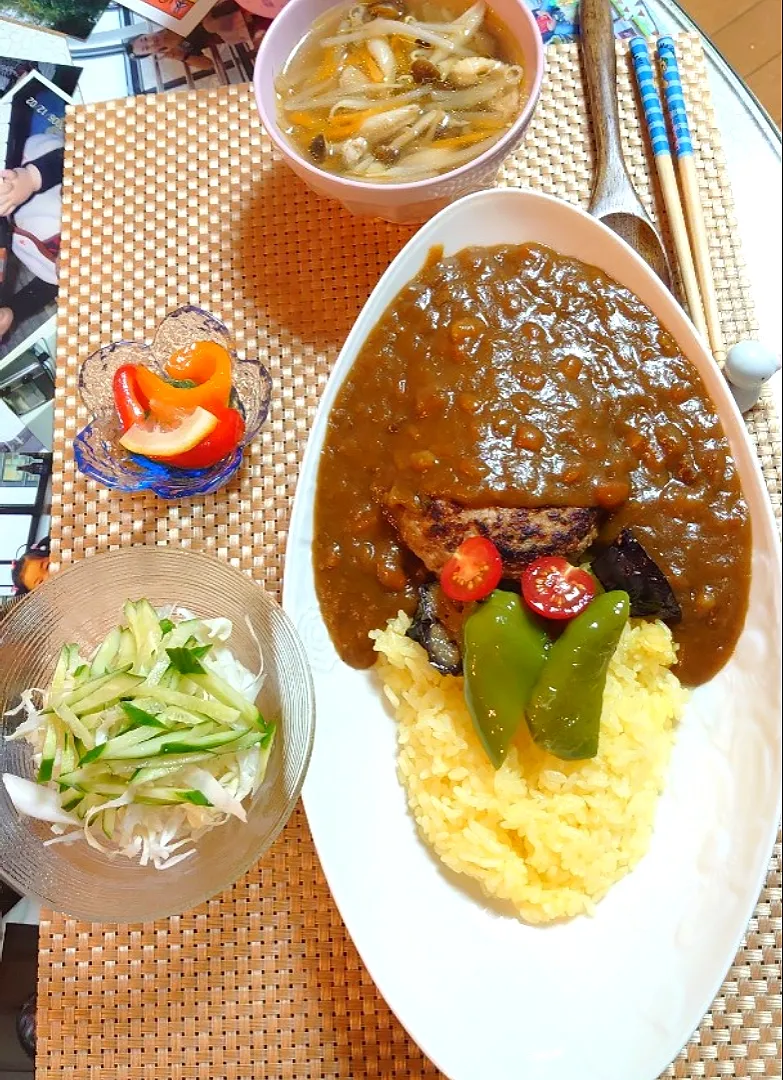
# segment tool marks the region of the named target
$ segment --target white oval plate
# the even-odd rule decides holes
[[[779,816],[781,780],[780,713],[780,555],[775,525],[754,450],[725,383],[680,307],[638,256],[613,234],[580,210],[551,197],[517,190],[496,190],[469,196],[441,212],[416,234],[383,275],[351,331],[321,400],[301,470],[286,557],[284,604],[304,639],[315,679],[318,720],[315,746],[303,793],[307,816],[329,884],[356,946],[382,994],[422,1050],[453,1080],[654,1080],[676,1055],[709,1007],[733,958],[762,886]],[[612,888],[595,915],[545,929],[528,927],[485,901],[468,880],[443,870],[418,837],[396,774],[395,726],[369,673],[351,669],[339,660],[320,616],[311,561],[314,498],[319,458],[331,406],[363,342],[401,287],[418,273],[432,244],[442,244],[448,255],[466,246],[538,242],[599,267],[635,292],[664,323],[700,372],[715,402],[739,469],[753,524],[753,572],[748,621],[731,661],[712,682],[695,692],[680,728],[649,854],[632,873]]]

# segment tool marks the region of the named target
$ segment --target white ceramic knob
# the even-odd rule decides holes
[[[743,413],[750,410],[758,401],[762,387],[781,367],[781,358],[762,343],[750,339],[736,344],[728,351],[724,372],[738,406]]]

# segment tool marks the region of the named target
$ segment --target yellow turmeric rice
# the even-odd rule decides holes
[[[669,629],[661,622],[638,622],[627,625],[610,666],[602,715],[598,757],[584,762],[564,762],[538,749],[531,741],[524,724],[501,769],[495,772],[476,736],[464,701],[462,679],[438,674],[428,662],[424,648],[404,635],[411,621],[403,613],[372,635],[379,658],[375,667],[398,723],[398,770],[420,833],[448,867],[476,879],[489,896],[512,903],[526,922],[542,923],[592,912],[597,901],[641,859],[647,849],[675,735],[687,695],[670,669],[677,657]]]

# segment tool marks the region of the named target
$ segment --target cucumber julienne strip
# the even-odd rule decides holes
[[[79,657],[78,646],[72,643],[62,646],[49,689],[49,701],[53,702],[59,699],[65,691],[67,680],[79,663]]]
[[[205,668],[200,662],[200,657],[197,653],[196,648],[179,647],[165,649],[172,665],[181,675],[205,674]],[[204,655],[203,651],[200,655]]]
[[[116,778],[109,777],[101,782],[92,783],[90,787],[90,793],[96,794],[112,798],[124,794],[128,785]]]
[[[110,750],[121,752],[132,747],[138,743],[152,740],[156,737],[155,730],[145,727],[138,727],[105,742],[95,745],[87,750],[80,758],[80,765],[85,765],[101,757],[105,754],[109,754]]]
[[[53,772],[59,741],[59,731],[58,726],[54,718],[49,718],[43,745],[41,762],[38,770],[37,779],[39,783],[45,783],[52,779]]]
[[[61,801],[62,809],[67,812],[72,812],[81,801],[84,793],[78,790],[74,790],[68,792],[61,797]]]
[[[225,731],[212,733],[197,737],[191,736],[176,738],[168,738],[165,743],[163,753],[187,753],[192,750],[203,749],[235,748],[236,744],[248,733],[237,729],[230,729]]]
[[[60,775],[71,771],[77,767],[78,763],[78,754],[75,743],[75,739],[69,731],[65,730],[63,736],[63,746],[61,754],[59,771]]]
[[[167,648],[167,653],[177,671],[218,701],[236,710],[249,723],[264,727],[264,721],[255,705],[240,694],[215,672],[208,669],[201,663],[201,659],[211,646],[197,646],[191,647]]]
[[[95,742],[93,733],[90,730],[74,712],[64,703],[59,703],[55,709],[55,713],[76,738],[83,743],[88,750],[93,748]]]
[[[248,701],[216,673],[210,671],[203,674],[195,674],[188,676],[196,685],[225,705],[237,710],[242,718],[248,723],[262,727],[264,722],[259,711],[254,704]]]
[[[157,702],[149,702],[144,705],[147,712],[157,708],[162,711],[154,713],[168,729],[190,729],[206,722],[223,727],[231,727],[235,725],[226,725],[210,719],[204,715],[174,706],[162,706]]]
[[[154,715],[128,701],[123,701],[120,706],[130,722],[132,728],[143,726],[159,728],[164,728],[167,726]]]
[[[89,789],[90,785],[103,779],[110,778],[111,774],[104,769],[102,766],[88,766],[76,768],[68,772],[61,772],[58,781],[62,789],[70,788],[85,791]]]
[[[148,787],[136,796],[136,802],[155,804],[170,804],[174,805],[186,802],[196,805],[205,806],[213,805],[200,791],[189,789],[180,789],[172,787]]]
[[[136,602],[127,601],[124,606],[124,613],[130,629],[133,635],[136,649],[135,670],[146,672],[151,665],[160,645],[162,637],[158,616],[151,604],[145,598]]]
[[[132,697],[138,687],[143,681],[143,677],[128,672],[115,674],[109,681],[70,707],[77,716],[83,717],[90,713],[101,712],[123,699]]]
[[[186,755],[167,755],[158,759],[146,759],[146,761],[155,763],[140,765],[136,760],[132,764],[137,766],[129,778],[129,784],[135,787],[168,777],[188,766],[206,760],[215,760],[212,751],[205,751]],[[114,763],[114,769],[118,763]]]
[[[101,812],[101,827],[104,834],[110,841],[113,837],[117,814],[117,807],[111,807]]]
[[[85,794],[75,809],[75,815],[81,819],[84,819],[90,811],[98,807],[106,800],[106,796],[100,794],[96,792],[91,792]]]
[[[232,724],[238,722],[240,714],[238,709],[231,708],[220,702],[201,698],[174,690],[170,690],[159,686],[143,686],[144,696],[148,697],[168,705],[178,706],[189,711],[196,712],[217,721],[227,724]]]
[[[199,791],[193,790],[182,791],[182,796],[184,800],[195,805],[208,806],[214,805]]]
[[[98,759],[110,760],[152,757],[162,754],[186,753],[193,750],[218,748],[239,741],[250,732],[246,729],[227,728],[215,730],[214,725],[207,723],[188,730],[181,729],[155,735],[154,730],[146,727],[136,728],[96,746],[81,758],[80,765],[86,765]],[[256,741],[263,738],[259,732]]]
[[[73,689],[63,696],[62,701],[71,707],[112,681],[119,674],[124,674],[130,671],[129,663],[121,668],[105,672],[97,676],[84,678],[77,682]],[[74,675],[78,680],[78,668]]]
[[[93,677],[108,673],[117,655],[121,638],[120,627],[115,627],[104,640],[95,653],[91,663],[90,672]]]
[[[120,642],[116,656],[116,660],[119,665],[132,664],[136,661],[136,651],[134,635],[128,627],[122,627],[120,633]]]
[[[127,768],[133,769],[130,779],[131,783],[143,782],[156,776],[163,776],[183,767],[205,761],[214,761],[223,752],[221,748],[217,750],[204,750],[194,751],[184,754],[177,754],[171,753],[161,756],[113,762],[111,767],[115,770]],[[225,753],[232,753],[237,751],[238,745],[226,746]]]

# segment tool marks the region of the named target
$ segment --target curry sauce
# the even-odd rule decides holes
[[[317,482],[314,563],[321,610],[339,654],[352,666],[369,666],[375,658],[367,635],[402,609],[412,614],[425,568],[403,547],[380,505],[391,492],[403,502],[436,495],[467,507],[599,507],[603,514],[602,539],[611,540],[629,526],[668,577],[683,610],[683,621],[672,629],[679,646],[678,676],[689,686],[707,681],[729,658],[744,621],[749,588],[751,538],[749,516],[725,435],[698,373],[680,351],[672,336],[636,296],[599,270],[538,245],[466,249],[447,259],[434,253],[420,274],[403,288],[369,336],[340,391],[330,417]]]

